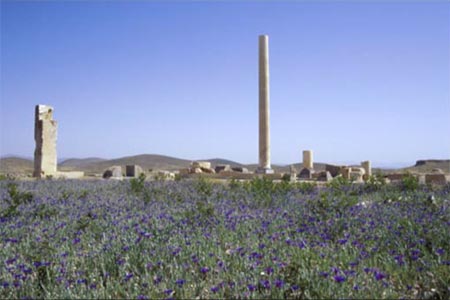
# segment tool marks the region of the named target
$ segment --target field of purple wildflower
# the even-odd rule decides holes
[[[352,185],[336,181],[327,187],[319,188],[306,184],[274,183],[260,178],[246,183],[218,184],[202,179],[170,182],[45,180],[39,181],[0,181],[0,298],[133,298],[137,299],[170,298],[371,298],[413,298],[448,299],[450,295],[450,186],[437,188],[402,185],[392,186],[380,184]]]

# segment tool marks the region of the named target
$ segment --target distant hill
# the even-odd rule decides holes
[[[65,160],[58,165],[58,170],[63,171],[84,171],[87,175],[92,174],[102,174],[104,170],[112,166],[117,165],[121,166],[125,172],[125,165],[139,165],[145,170],[168,170],[172,171],[189,167],[192,161],[189,160],[154,154],[142,154],[144,155],[129,156],[115,159],[89,158],[79,159],[75,158]],[[415,166],[399,169],[383,169],[373,168],[373,173],[380,172],[386,173],[395,172],[416,172],[425,173],[437,168],[442,169],[445,173],[450,173],[450,160],[418,160]],[[29,159],[14,157],[5,157],[0,159],[0,173],[7,174],[27,174],[31,175],[33,171],[33,161]],[[234,167],[245,167],[254,172],[258,166],[257,164],[244,164],[237,162],[220,158],[213,158],[211,159],[201,159],[201,161],[210,161],[213,167],[219,164],[228,164]],[[288,173],[290,170],[290,165],[277,165],[275,164],[271,166],[276,172],[283,173]],[[316,171],[320,171],[325,170],[325,164],[317,162],[313,164]],[[302,168],[302,163],[295,163],[294,166],[298,173]]]
[[[246,166],[242,164],[237,162],[225,159],[218,158],[215,158],[211,159],[201,159],[197,161],[207,161],[211,163],[212,167],[223,164],[227,164],[231,166],[232,167],[241,167]]]
[[[424,173],[432,171],[434,169],[440,169],[446,173],[450,173],[450,160],[446,159],[439,160],[435,159],[431,159],[427,160],[418,160],[414,166],[409,167],[401,169],[400,170],[404,171],[415,172]]]
[[[107,159],[97,158],[87,158],[83,159],[71,158],[72,159],[67,159],[59,163],[59,167],[66,168],[68,168],[75,167],[73,168],[87,166],[94,163],[105,161]]]
[[[73,170],[78,171],[83,171],[87,173],[103,173],[105,169],[116,165],[121,166],[125,170],[125,165],[139,165],[145,170],[154,169],[173,170],[177,170],[181,168],[185,168],[189,166],[191,162],[190,160],[179,159],[167,156],[151,154],[145,154],[141,155],[131,156],[108,160],[101,160],[97,159],[96,161],[88,162],[84,160],[78,161],[71,160],[69,166],[64,163],[60,165],[60,171],[67,171]]]
[[[15,157],[3,157],[5,158],[0,158],[0,173],[7,174],[32,174],[33,172],[34,166],[34,162],[31,160],[23,158]]]

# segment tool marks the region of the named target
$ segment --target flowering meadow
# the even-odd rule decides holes
[[[318,187],[305,183],[274,183],[263,178],[247,182],[214,183],[205,179],[145,182],[134,179],[130,181],[85,180],[0,181],[0,298],[132,298],[139,299],[170,298],[288,298],[298,299],[321,298],[407,298],[449,299],[450,295],[450,187],[411,186],[407,184],[389,185],[373,181],[364,185],[351,185],[342,181],[335,181],[325,187]]]

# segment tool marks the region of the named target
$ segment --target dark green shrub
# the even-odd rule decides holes
[[[417,177],[409,173],[408,173],[404,175],[402,179],[402,186],[404,190],[411,191],[415,191],[418,189],[419,185],[419,181]]]
[[[141,173],[138,178],[133,178],[130,180],[130,184],[131,192],[136,195],[137,195],[143,192],[145,187],[145,183],[146,175],[143,173]]]
[[[9,183],[7,186],[7,191],[9,196],[9,200],[8,198],[4,199],[8,206],[1,214],[2,217],[6,217],[16,215],[18,214],[17,208],[22,204],[26,204],[31,202],[33,198],[33,194],[30,192],[22,192],[18,190],[17,184],[13,183]]]

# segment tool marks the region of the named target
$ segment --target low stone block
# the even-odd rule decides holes
[[[210,169],[211,167],[211,163],[206,161],[195,161],[191,163],[191,167],[194,168],[201,168]]]
[[[210,168],[202,168],[204,167],[200,168],[201,169],[203,173],[214,174],[216,173],[214,169]]]
[[[193,168],[191,168],[190,171],[191,174],[199,174],[203,173],[201,168],[197,167]]]
[[[446,176],[443,174],[426,174],[425,177],[425,182],[428,184],[444,185],[447,183]]]
[[[236,172],[245,173],[249,173],[248,169],[244,167],[233,167],[232,170]]]

